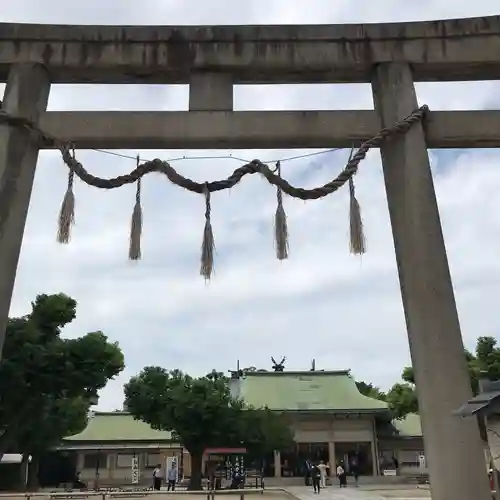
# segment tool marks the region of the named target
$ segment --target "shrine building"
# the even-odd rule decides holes
[[[363,395],[359,391],[349,371],[284,371],[280,372],[256,371],[252,372],[232,372],[230,387],[233,395],[256,407],[266,407],[283,413],[294,433],[294,446],[286,451],[276,452],[264,459],[264,476],[278,478],[303,477],[305,459],[320,460],[333,465],[342,461],[348,465],[355,456],[362,475],[374,476],[392,474],[407,475],[422,472],[423,439],[418,415],[409,415],[402,421],[392,421],[386,403]],[[180,443],[175,440],[170,432],[153,430],[147,423],[135,420],[128,412],[113,412],[97,412],[91,415],[87,427],[79,434],[65,438],[58,449],[59,453],[72,463],[72,469],[80,471],[82,480],[91,481],[98,477],[101,484],[129,484],[132,479],[132,465],[137,456],[140,472],[140,483],[151,482],[152,471],[159,463],[163,466],[175,459],[184,478],[190,476],[190,456]],[[224,455],[224,449],[206,450],[206,460],[212,455]]]
[[[276,451],[273,456],[265,457],[265,475],[276,477],[304,476],[304,460],[322,460],[326,463],[335,464],[342,462],[349,468],[349,463],[356,457],[361,474],[375,476],[398,466],[398,473],[411,473],[419,469],[419,457],[423,455],[423,438],[418,415],[410,415],[403,421],[391,421],[391,415],[385,402],[362,395],[348,370],[340,371],[263,371],[247,372],[242,375],[233,371],[230,384],[233,396],[241,399],[255,407],[266,407],[283,413],[293,431],[295,444],[292,449],[280,452]]]

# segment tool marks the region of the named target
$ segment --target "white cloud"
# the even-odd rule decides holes
[[[283,264],[275,260],[272,237],[272,221],[275,208],[275,190],[255,175],[231,191],[213,194],[213,224],[217,246],[216,277],[208,287],[198,274],[204,206],[202,197],[184,192],[157,175],[145,178],[143,194],[144,217],[143,262],[127,263],[129,223],[134,200],[133,186],[105,193],[76,182],[77,223],[70,247],[55,245],[56,219],[66,183],[66,170],[55,152],[43,152],[40,157],[11,313],[24,314],[36,293],[64,291],[79,300],[78,318],[66,332],[73,337],[98,328],[120,343],[126,355],[127,371],[103,391],[100,408],[113,408],[121,406],[121,384],[148,363],[202,373],[214,367],[223,371],[235,366],[237,358],[244,365],[270,366],[269,357],[287,355],[289,368],[307,369],[315,356],[319,368],[334,369],[351,368],[356,376],[386,387],[395,381],[409,358],[391,234],[378,153],[371,153],[361,168],[356,182],[368,239],[368,253],[361,261],[348,255],[346,189],[318,203],[284,199],[289,220],[291,259]],[[225,0],[212,1],[205,8],[200,1],[143,1],[139,10],[136,2],[121,0],[70,2],[26,0],[3,7],[3,20],[17,22],[111,24],[237,24],[374,22],[488,15],[498,9],[493,1],[438,0],[404,4],[392,0],[347,2],[301,1],[255,0],[238,4]],[[500,325],[494,291],[499,289],[500,209],[499,151],[472,151],[460,153],[432,152],[435,181],[465,341],[471,347],[478,336],[498,333]],[[235,109],[368,109],[373,107],[369,85],[316,86],[236,87]],[[50,109],[187,109],[187,87],[135,86],[53,86]],[[418,84],[419,98],[433,109],[478,109],[497,105],[498,83]],[[283,164],[283,174],[294,184],[313,186],[329,180],[343,167],[348,151]],[[226,177],[239,164],[233,160],[194,160],[175,163],[175,168],[198,180]],[[134,161],[90,151],[78,151],[78,157],[93,174],[110,177],[133,169]],[[248,158],[274,158],[294,154],[289,151],[221,151]],[[139,151],[142,158],[179,156],[179,151]],[[187,156],[216,153],[186,151]],[[135,157],[137,151],[121,152]]]

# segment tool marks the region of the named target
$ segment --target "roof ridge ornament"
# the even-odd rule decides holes
[[[276,362],[274,358],[274,357],[271,356],[271,360],[273,364],[272,367],[275,373],[276,372],[283,372],[284,370],[284,366],[286,359],[286,357],[283,357],[279,363]]]

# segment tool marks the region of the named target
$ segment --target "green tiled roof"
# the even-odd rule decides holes
[[[415,437],[422,436],[421,420],[419,415],[414,413],[410,413],[404,418],[400,420],[395,420],[392,422],[394,426],[398,432],[400,436],[405,437]]]
[[[97,412],[90,418],[87,426],[81,433],[71,436],[65,438],[64,441],[78,442],[133,441],[171,441],[172,437],[170,432],[154,430],[150,425],[141,421],[135,420],[131,414],[124,412],[101,413]]]
[[[239,397],[252,406],[259,407],[266,406],[273,410],[304,411],[374,411],[387,410],[387,404],[383,402],[363,395],[358,391],[354,379],[350,376],[349,371],[310,371],[308,372],[258,372],[248,373],[244,378],[240,379],[240,386]]]

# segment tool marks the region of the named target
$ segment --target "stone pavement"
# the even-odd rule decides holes
[[[374,491],[368,491],[354,487],[340,488],[337,486],[330,486],[321,490],[320,494],[315,494],[311,488],[313,487],[303,487],[288,487],[285,489],[301,500],[384,500],[384,498]]]
[[[412,489],[395,491],[376,491],[368,489],[351,487],[341,489],[337,486],[331,486],[321,490],[320,494],[314,494],[312,487],[288,487],[285,489],[300,500],[390,500],[416,500],[417,498],[431,500],[428,492]]]

